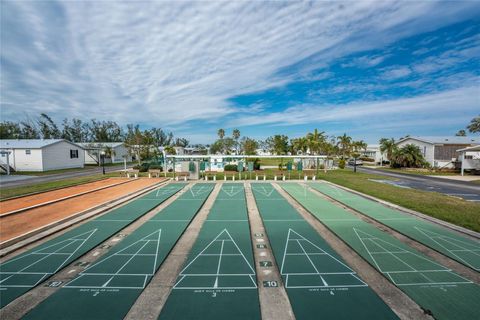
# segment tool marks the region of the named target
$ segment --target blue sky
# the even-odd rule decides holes
[[[196,143],[207,143],[214,140],[217,128],[239,128],[243,135],[260,138],[279,133],[295,137],[317,128],[333,135],[347,134],[374,144],[381,137],[400,137],[406,135],[452,135],[480,112],[480,5],[474,1],[437,2],[433,1],[267,2],[111,2],[1,1],[1,96],[0,103],[2,120],[22,120],[45,112],[60,121],[64,118],[114,120],[122,124],[139,123],[146,128],[153,126],[165,128]]]

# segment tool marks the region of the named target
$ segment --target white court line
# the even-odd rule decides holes
[[[445,250],[449,252],[458,259],[467,265],[476,270],[480,270],[480,268],[474,266],[469,262],[464,259],[454,252],[469,252],[475,255],[480,256],[480,252],[478,253],[476,252],[480,250],[474,250],[466,248],[465,246],[470,246],[474,246],[463,241],[446,236],[438,234],[434,232],[425,230],[419,227],[415,226],[414,228],[435,243]],[[450,249],[438,242],[435,238],[437,238],[461,249],[457,250]],[[460,243],[464,245],[464,246],[460,246],[459,244],[455,244],[454,242]],[[434,233],[434,236],[430,235]]]
[[[459,275],[454,273],[449,269],[435,262],[421,256],[417,254],[406,250],[388,242],[371,235],[363,231],[357,230],[354,226],[353,229],[359,239],[367,252],[370,256],[379,271],[388,276],[392,283],[396,285],[406,285],[404,284],[399,284],[393,280],[390,274],[413,273],[417,273],[422,276],[429,281],[432,281],[428,284],[435,285],[448,284],[448,282],[435,282],[427,277],[423,272],[445,272],[450,274],[458,278],[464,279],[467,282],[458,282],[461,283],[473,283],[469,280],[464,278]],[[380,268],[375,258],[366,245],[363,240],[369,240],[389,254],[408,267],[413,270],[384,271]],[[419,270],[413,267],[395,255],[394,251],[388,251],[388,250],[379,244],[379,241],[401,250],[399,250],[401,254],[406,253],[414,256],[420,259],[428,262],[432,264],[436,265],[441,269],[425,270]],[[364,233],[368,237],[362,239],[358,232]],[[412,283],[411,285],[422,285],[426,283]],[[378,251],[374,254],[378,255]]]
[[[223,229],[210,243],[185,266],[179,274],[179,277],[181,277],[174,286],[174,289],[204,289],[206,288],[211,289],[215,289],[219,288],[224,289],[239,289],[246,288],[250,289],[257,288],[256,284],[251,277],[255,275],[255,271],[254,270],[230,234],[227,229]],[[246,274],[245,273],[239,274],[230,274],[220,273],[220,269],[223,256],[228,256],[231,255],[241,256],[246,264],[248,266],[252,273]],[[201,256],[219,256],[219,259],[216,270],[216,273],[208,274],[202,274],[186,273],[188,268]],[[248,276],[252,280],[254,287],[218,287],[218,278],[223,276]],[[187,277],[212,277],[216,277],[213,286],[207,287],[183,287],[179,286],[183,281]],[[224,254],[223,252],[224,242],[229,242],[233,243],[238,253],[239,254]],[[221,242],[220,254],[206,254],[204,253],[214,242]],[[217,239],[224,234],[227,235],[229,239]]]
[[[339,287],[365,287],[369,286],[365,282],[355,275],[355,272],[342,262],[307,239],[292,229],[289,229],[286,240],[284,252],[280,271],[281,275],[286,276],[285,288],[315,288],[332,287],[330,288]],[[284,270],[286,256],[299,256],[297,255],[306,256],[315,271],[314,273],[307,273],[303,272],[299,273],[291,273],[293,272],[286,273]],[[314,256],[315,255],[325,255],[350,271],[347,272],[320,272],[309,256]],[[324,286],[292,286],[288,284],[289,275],[304,276],[319,276]],[[329,285],[322,275],[350,275],[360,282],[362,284],[350,285]],[[288,245],[291,242],[296,242],[304,253],[287,253]],[[307,253],[300,241],[305,241],[321,252]],[[300,239],[291,239],[291,234],[293,233]]]
[[[99,229],[93,229],[89,231],[78,235],[73,237],[56,243],[40,249],[36,251],[17,258],[12,260],[8,261],[4,265],[11,262],[39,253],[44,250],[63,243],[69,242],[63,246],[59,248],[53,253],[45,253],[43,258],[39,259],[23,268],[15,272],[8,274],[12,274],[10,276],[5,278],[0,281],[0,287],[3,287],[2,283],[11,278],[15,275],[20,275],[25,273],[23,271],[31,267],[55,254],[56,252],[61,250],[78,241],[83,241],[67,258],[65,258],[58,268],[53,271],[41,273],[39,274],[44,274],[44,276],[34,284],[28,287],[35,286],[47,276],[53,274],[58,271],[79,248],[83,246],[83,244]],[[84,234],[90,233],[89,236],[84,239],[73,239],[76,237],[86,235]],[[14,287],[17,285],[9,285],[9,287]]]
[[[252,190],[261,194],[267,197],[270,197],[272,194],[274,190],[273,186],[272,188],[271,186],[271,190],[268,192],[265,187],[266,186],[261,186],[261,188],[259,187],[253,187],[252,185]],[[264,200],[268,200],[266,199],[261,199]],[[264,190],[260,190],[262,189]]]
[[[127,288],[125,287],[114,287],[108,286],[115,276],[152,276],[155,274],[157,261],[160,250],[160,247],[162,228],[155,231],[138,240],[119,251],[103,259],[84,270],[78,277],[74,279],[68,284],[63,287],[68,288]],[[134,258],[141,256],[155,256],[151,273],[134,274],[128,273],[120,273]],[[95,272],[88,272],[93,268],[116,256],[129,256],[130,258],[121,266],[117,269],[115,273]],[[82,285],[83,286],[70,285],[84,276],[110,276],[110,278],[100,286],[90,286]],[[155,254],[139,254],[150,242],[157,242]],[[131,247],[142,242],[143,244],[135,253],[129,254],[124,252]],[[146,239],[157,233],[158,233],[156,240],[150,239]],[[142,289],[145,287],[127,287],[132,288]]]
[[[230,191],[227,191],[227,186],[223,186],[221,189],[221,191],[222,191],[229,196],[232,197],[237,194],[244,190],[244,188],[240,186],[230,186]],[[216,199],[217,201],[220,200],[227,200],[225,199],[219,198],[221,199]],[[233,199],[236,200],[238,199]],[[240,200],[239,198],[238,200]],[[234,190],[235,189],[237,190]]]

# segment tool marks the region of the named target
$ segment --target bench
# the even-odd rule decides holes
[[[150,178],[155,177],[159,178],[161,173],[160,169],[149,169],[148,172],[148,177]]]
[[[187,181],[188,178],[190,174],[189,172],[175,172],[175,180],[177,181],[182,180]]]
[[[266,175],[264,171],[255,171],[255,180],[257,180],[258,182],[259,178],[260,177],[264,176],[263,177],[264,182],[266,179]]]
[[[225,181],[228,180],[228,174],[231,174],[232,178],[232,181],[235,181],[235,175],[238,173],[235,171],[224,171],[224,179]]]
[[[217,172],[215,171],[204,171],[204,176],[206,181],[210,180],[209,179],[209,176],[212,175],[213,177],[213,181],[216,181],[216,176]]]
[[[120,172],[120,176],[123,177],[129,178],[131,177],[138,178],[139,174],[139,170],[132,169],[128,169],[126,170],[121,170]]]

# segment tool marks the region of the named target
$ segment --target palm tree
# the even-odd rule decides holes
[[[385,152],[386,152],[387,158],[389,161],[392,161],[392,157],[394,153],[397,148],[394,138],[389,138],[391,139],[385,138],[381,138],[379,141],[380,146],[380,150],[382,154]]]
[[[218,129],[217,134],[222,141],[225,135],[225,130],[223,129]]]
[[[419,147],[413,144],[407,144],[401,148],[396,150],[393,155],[394,160],[396,165],[403,167],[421,167],[426,165],[425,160],[421,151]]]
[[[234,129],[232,133],[232,135],[235,140],[235,145],[236,153],[238,154],[239,145],[238,140],[240,138],[241,134],[239,129]]]
[[[358,141],[354,141],[352,144],[354,151],[358,152],[357,153],[361,151],[361,150],[366,151],[368,144],[363,141],[364,140],[360,140]]]
[[[480,133],[480,115],[472,119],[470,123],[467,127],[468,130],[472,133]]]
[[[308,133],[306,137],[307,141],[307,144],[310,150],[310,152],[316,155],[320,153],[322,150],[326,141],[325,133],[324,131],[320,132],[316,128],[313,133]]]
[[[297,154],[300,152],[303,154],[305,154],[308,149],[308,143],[307,138],[303,137],[298,138],[292,139],[291,140],[291,144],[290,142],[292,154]]]
[[[340,153],[342,154],[342,158],[345,159],[347,155],[349,155],[351,151],[352,138],[344,133],[342,136],[338,136],[337,138],[338,140],[337,145],[339,148]]]

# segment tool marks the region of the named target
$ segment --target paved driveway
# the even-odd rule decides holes
[[[361,167],[357,167],[357,171],[380,175],[397,178],[397,181],[388,181],[389,184],[394,184],[400,187],[406,187],[420,190],[437,192],[462,198],[468,201],[480,202],[480,185],[469,182],[449,180],[429,176],[425,176],[390,172],[371,168]]]

